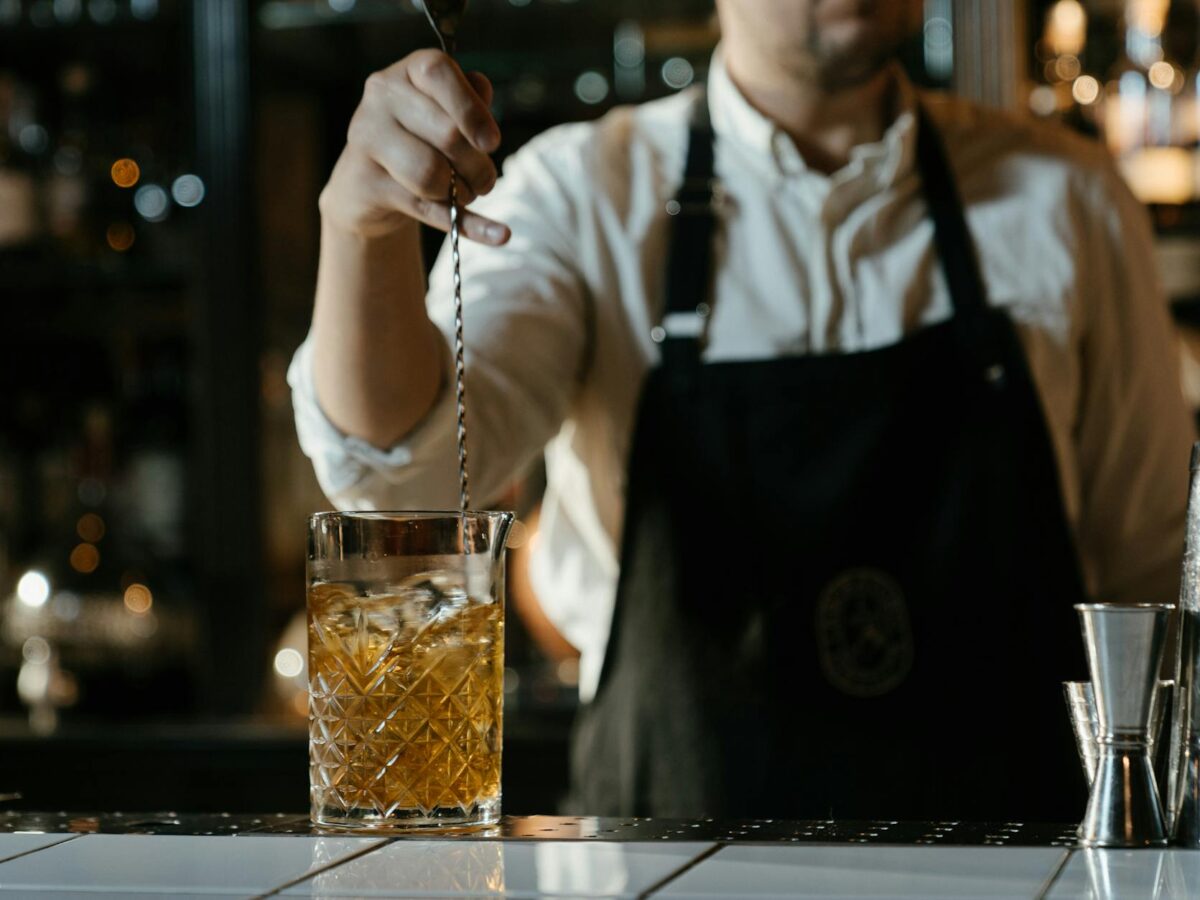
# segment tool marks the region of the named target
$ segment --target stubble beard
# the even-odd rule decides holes
[[[816,19],[816,12],[814,8],[809,11],[808,38],[804,53],[791,68],[794,75],[819,86],[824,91],[834,91],[853,88],[871,81],[894,60],[899,49],[897,45],[881,42],[871,46],[858,49],[824,40]]]

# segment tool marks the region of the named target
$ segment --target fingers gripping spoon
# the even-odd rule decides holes
[[[454,53],[456,36],[466,4],[466,0],[422,0],[422,5],[427,17],[438,36],[444,52],[451,55]]]
[[[464,514],[470,506],[466,442],[463,316],[459,244],[459,205],[457,201],[457,174],[451,169],[449,196],[451,253],[452,258],[455,313],[455,365],[460,506]],[[453,56],[456,46],[456,34],[468,0],[422,0],[423,9],[441,44],[444,53]],[[463,543],[465,552],[471,552],[464,519]]]

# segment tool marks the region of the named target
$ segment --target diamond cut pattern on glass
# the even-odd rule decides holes
[[[499,798],[502,684],[502,605],[470,602],[425,619],[404,596],[360,597],[329,584],[314,586],[309,605],[310,763],[313,809],[324,818],[378,819],[428,817],[457,810],[470,815],[480,804]]]

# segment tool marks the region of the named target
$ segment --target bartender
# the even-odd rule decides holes
[[[313,327],[290,369],[300,438],[331,501],[344,508],[453,508],[457,505],[451,260],[444,250],[425,285],[417,223],[447,228],[451,166],[460,176],[470,472],[477,498],[494,496],[544,450],[549,479],[531,577],[549,616],[581,654],[582,708],[572,742],[572,805],[590,815],[1077,820],[1086,799],[1059,682],[1086,677],[1074,602],[1170,601],[1176,596],[1192,426],[1183,403],[1166,305],[1156,284],[1147,219],[1100,148],[1061,130],[913,89],[894,58],[914,19],[914,3],[834,0],[716,0],[722,34],[705,86],[542,134],[511,157],[500,180],[489,156],[501,144],[487,79],[425,49],[370,77],[321,202],[322,242]]]

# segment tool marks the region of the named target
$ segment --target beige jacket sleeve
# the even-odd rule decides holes
[[[1085,312],[1080,348],[1082,383],[1076,438],[1081,504],[1077,534],[1081,556],[1097,600],[1119,602],[1173,602],[1177,599],[1184,530],[1190,447],[1196,436],[1194,420],[1183,402],[1179,371],[1179,347],[1155,270],[1152,234],[1146,213],[1112,168],[1094,181],[1093,213],[1082,257],[1079,283]]]

